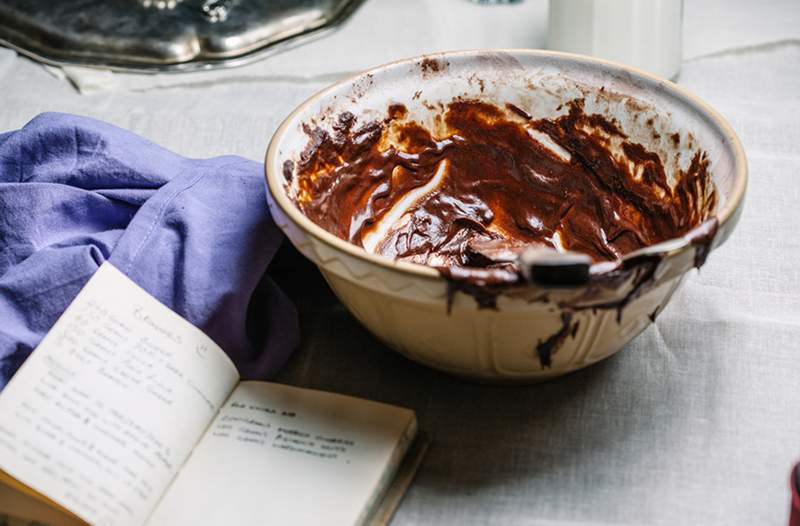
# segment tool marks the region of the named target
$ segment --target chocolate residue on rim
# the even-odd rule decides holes
[[[294,168],[294,162],[291,160],[286,160],[283,164],[282,172],[285,180],[290,183],[292,181]]]
[[[423,59],[420,63],[420,67],[424,74],[425,73],[433,72],[437,73],[443,70],[450,63],[444,62],[444,63],[439,60],[427,57]]]
[[[594,276],[582,296],[567,303],[560,304],[560,308],[575,311],[590,309],[616,310],[616,322],[621,323],[624,308],[634,300],[640,297],[650,290],[655,282],[655,277],[664,257],[658,254],[644,254],[636,257],[626,259],[613,271]],[[610,291],[615,298],[605,302],[601,299],[606,291]],[[628,291],[621,297],[613,292],[618,291],[627,284]]]
[[[447,311],[450,315],[456,291],[462,292],[473,297],[481,309],[497,310],[497,298],[509,285],[522,283],[524,281],[521,275],[516,269],[507,267],[483,268],[468,268],[452,266],[454,267],[441,267],[437,269],[447,281]]]
[[[711,250],[715,238],[719,228],[719,223],[718,218],[714,217],[706,221],[696,228],[688,235],[690,243],[695,247],[694,267],[698,269],[703,266]]]

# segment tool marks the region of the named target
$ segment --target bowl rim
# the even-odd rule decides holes
[[[504,48],[478,48],[465,50],[436,52],[400,59],[370,68],[344,78],[313,94],[286,116],[271,137],[265,158],[264,167],[267,189],[276,204],[290,220],[312,237],[330,247],[384,268],[409,273],[421,278],[439,281],[445,278],[433,267],[421,264],[395,260],[381,255],[371,253],[329,232],[304,215],[287,196],[282,184],[282,172],[278,163],[278,144],[297,117],[315,103],[344,86],[353,85],[357,80],[384,70],[408,64],[415,64],[427,59],[446,59],[452,57],[469,57],[484,54],[505,54],[515,56],[541,57],[588,63],[623,72],[663,86],[671,95],[681,98],[707,117],[725,136],[732,151],[734,171],[733,188],[723,208],[716,215],[720,230],[732,219],[737,217],[736,213],[742,205],[747,185],[748,173],[747,160],[740,140],[730,124],[720,113],[695,94],[669,80],[635,67],[603,59],[578,54],[540,49]],[[691,230],[682,236],[651,245],[625,255],[621,260],[637,257],[644,254],[663,253],[673,254],[686,250],[692,246],[690,238],[702,225]],[[603,262],[597,262],[592,267],[607,268]]]

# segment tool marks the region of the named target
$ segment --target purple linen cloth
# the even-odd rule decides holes
[[[295,307],[264,273],[283,239],[268,212],[261,164],[232,156],[201,160],[182,158],[134,134],[96,120],[64,114],[48,113],[39,115],[21,129],[0,135],[0,390],[4,386],[102,262],[108,260],[156,298],[208,334],[229,354],[245,378],[264,378],[281,366],[298,343],[298,325]],[[248,308],[260,312],[258,316],[248,321]]]

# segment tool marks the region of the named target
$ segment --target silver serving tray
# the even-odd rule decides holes
[[[4,0],[0,0],[0,43],[30,57],[48,64],[94,66],[118,70],[143,72],[190,71],[241,65],[318,37],[339,26],[364,0]]]

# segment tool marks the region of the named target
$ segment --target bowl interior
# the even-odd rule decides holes
[[[432,55],[381,66],[335,85],[310,99],[289,116],[275,135],[268,154],[267,167],[269,187],[278,205],[297,223],[316,237],[351,252],[360,253],[369,258],[387,259],[369,254],[325,231],[305,217],[291,200],[298,190],[296,180],[283,177],[284,162],[298,160],[310,141],[305,126],[330,130],[341,113],[351,112],[360,124],[385,119],[389,105],[401,103],[407,108],[408,116],[432,129],[442,107],[455,98],[475,99],[501,105],[509,103],[521,108],[535,119],[553,119],[567,112],[569,102],[578,99],[583,101],[585,112],[599,114],[617,123],[629,139],[658,154],[667,174],[687,169],[697,150],[705,151],[709,160],[709,168],[717,193],[716,216],[723,225],[737,208],[743,196],[745,181],[744,157],[738,140],[729,126],[713,109],[668,81],[608,62],[573,55],[536,51],[474,51]],[[401,264],[410,268],[420,265]]]

